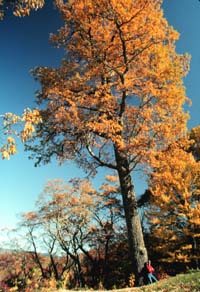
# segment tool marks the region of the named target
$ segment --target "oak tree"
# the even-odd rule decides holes
[[[39,67],[34,72],[34,77],[41,82],[41,90],[37,95],[37,100],[41,107],[40,113],[43,123],[36,125],[35,146],[33,139],[27,148],[32,151],[38,163],[42,162],[48,163],[54,155],[59,161],[73,160],[85,169],[94,174],[98,166],[115,170],[119,177],[120,185],[128,232],[130,251],[134,272],[138,275],[147,259],[147,251],[144,243],[132,177],[132,173],[138,169],[148,170],[152,159],[159,149],[166,148],[173,141],[178,139],[185,132],[188,115],[183,111],[183,106],[187,99],[182,79],[187,73],[189,68],[187,55],[176,54],[175,43],[179,36],[163,16],[160,0],[144,0],[130,1],[114,0],[71,0],[66,3],[59,1],[58,6],[64,20],[64,25],[59,31],[57,35],[52,36],[52,40],[56,46],[66,48],[66,58],[60,67],[56,68]]]

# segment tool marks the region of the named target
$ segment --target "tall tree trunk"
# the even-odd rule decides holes
[[[130,257],[132,264],[133,271],[136,277],[137,285],[139,282],[140,274],[144,266],[145,262],[147,262],[148,258],[147,250],[145,246],[144,241],[140,218],[137,206],[137,201],[131,176],[129,167],[129,163],[125,153],[122,152],[115,149],[115,153],[118,173],[123,200],[123,204],[125,215],[128,234],[129,246]]]

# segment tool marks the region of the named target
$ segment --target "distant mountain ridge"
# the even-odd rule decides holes
[[[14,250],[7,248],[0,248],[0,254],[11,253],[16,252],[16,250],[12,249]]]

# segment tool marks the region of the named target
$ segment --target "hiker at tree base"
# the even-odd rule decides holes
[[[157,282],[158,280],[153,273],[155,272],[155,270],[151,264],[151,263],[150,259],[146,264],[147,276],[150,283]]]

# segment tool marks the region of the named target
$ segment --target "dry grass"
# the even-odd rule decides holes
[[[176,276],[177,277],[171,277],[167,279],[161,280],[159,282],[149,285],[136,288],[126,288],[122,289],[106,290],[106,292],[200,292],[200,271],[193,271],[185,274],[181,274]],[[86,290],[82,289],[83,290],[64,290],[50,291],[53,292],[103,292],[103,290]]]

